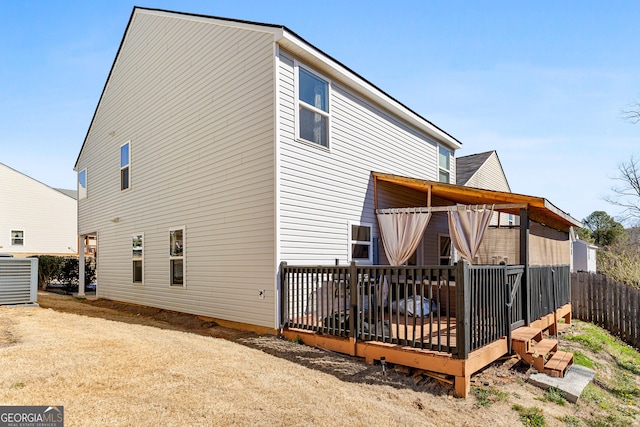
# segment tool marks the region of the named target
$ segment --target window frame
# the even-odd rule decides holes
[[[450,235],[445,233],[437,233],[437,243],[438,265],[443,266],[452,265],[452,261],[454,257],[452,253],[453,246]],[[441,240],[443,238],[449,238],[449,256],[442,256],[442,251]],[[442,264],[443,258],[448,260],[448,264]]]
[[[123,192],[127,191],[131,189],[131,163],[132,159],[131,140],[130,140],[120,145],[120,191]],[[123,167],[122,160],[122,149],[127,146],[127,162]],[[124,185],[123,172],[124,174],[126,169],[127,182],[127,186],[125,188]]]
[[[10,232],[10,236],[11,246],[20,246],[24,247],[24,229],[20,230],[16,229],[12,229]],[[16,243],[17,236],[15,237],[14,238],[14,233],[20,233],[21,235],[20,239],[20,243]]]
[[[296,140],[318,148],[329,150],[331,146],[331,104],[332,82],[331,80],[296,60],[294,62],[294,98],[295,110],[294,114],[295,118],[295,136]],[[301,69],[327,84],[327,111],[320,109],[301,100],[300,99],[300,69]],[[326,118],[326,146],[320,143],[306,139],[301,136],[301,108],[321,115]]]
[[[178,227],[174,227],[169,229],[169,284],[171,288],[186,288],[187,281],[186,274],[186,226],[180,226]],[[181,255],[176,255],[172,254],[171,245],[171,232],[182,231],[182,246]],[[173,283],[174,277],[173,271],[174,267],[174,261],[178,260],[182,260],[182,283]]]
[[[132,240],[132,283],[137,284],[144,285],[144,233],[136,233],[131,236]],[[134,239],[138,238],[139,236],[141,240],[140,251],[140,257],[136,257],[133,251],[134,251],[135,246],[133,246],[134,242]],[[135,263],[140,261],[141,265],[141,274],[140,281],[136,281],[135,268]]]
[[[373,232],[374,228],[372,223],[355,221],[348,221],[348,258],[349,262],[354,261],[360,264],[371,265],[373,264],[373,245],[374,239]],[[353,240],[353,232],[352,230],[353,226],[364,227],[368,227],[370,231],[369,233],[370,241]],[[368,254],[368,258],[353,258],[353,245],[364,245],[369,247]]]
[[[88,194],[87,189],[87,178],[88,176],[86,167],[78,172],[77,186],[78,196],[78,200],[82,200],[87,198]],[[83,173],[84,175],[84,187],[82,187],[80,178]]]
[[[437,157],[436,164],[437,162],[438,172],[437,181],[445,183],[451,183],[451,173],[452,167],[453,151],[442,145],[438,144],[437,154],[436,159]],[[448,168],[442,166],[440,160],[441,155],[441,151],[446,151],[448,160]],[[443,172],[446,173],[448,177],[447,181],[442,181],[439,175]]]

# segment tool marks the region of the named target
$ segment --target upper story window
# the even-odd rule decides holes
[[[79,200],[84,199],[87,197],[87,170],[86,168],[78,172],[78,198]]]
[[[328,147],[329,143],[330,110],[329,109],[329,82],[321,78],[315,74],[299,66],[298,67],[298,105],[297,112],[298,138],[310,142],[326,147]]]
[[[129,189],[130,185],[130,142],[127,142],[120,147],[120,171],[121,191]]]
[[[22,230],[11,230],[11,243],[12,245],[16,245],[23,246],[24,244],[24,231]]]
[[[450,172],[451,174],[451,151],[445,148],[446,147],[439,146],[438,167],[439,165],[439,182],[450,183],[451,181]]]
[[[372,263],[373,259],[373,247],[372,228],[371,224],[350,222],[349,222],[350,260],[365,263]]]

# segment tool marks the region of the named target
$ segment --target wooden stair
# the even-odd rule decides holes
[[[522,327],[513,331],[511,336],[512,340],[512,349],[526,362],[533,366],[538,372],[545,373],[553,377],[558,377],[562,378],[573,363],[573,354],[558,350],[558,341],[553,339],[543,338],[541,328]]]

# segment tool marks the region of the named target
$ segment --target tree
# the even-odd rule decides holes
[[[619,206],[624,208],[623,213],[624,220],[636,219],[640,219],[640,160],[632,156],[628,162],[623,162],[618,165],[619,175],[613,179],[620,182],[620,185],[611,187],[614,195],[605,197],[606,201],[614,205]]]
[[[585,228],[589,229],[595,244],[602,246],[607,246],[611,245],[624,236],[625,232],[624,227],[605,212],[603,211],[595,211],[581,221]]]
[[[593,239],[591,230],[587,228],[577,228],[576,230],[578,238],[579,239],[586,242],[590,243],[594,243],[594,239]]]

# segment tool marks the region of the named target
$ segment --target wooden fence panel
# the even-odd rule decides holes
[[[596,324],[606,329],[626,342],[636,347],[640,347],[640,329],[638,325],[640,321],[640,290],[615,281],[601,274],[579,272],[571,274],[571,298],[573,317],[578,319]]]

